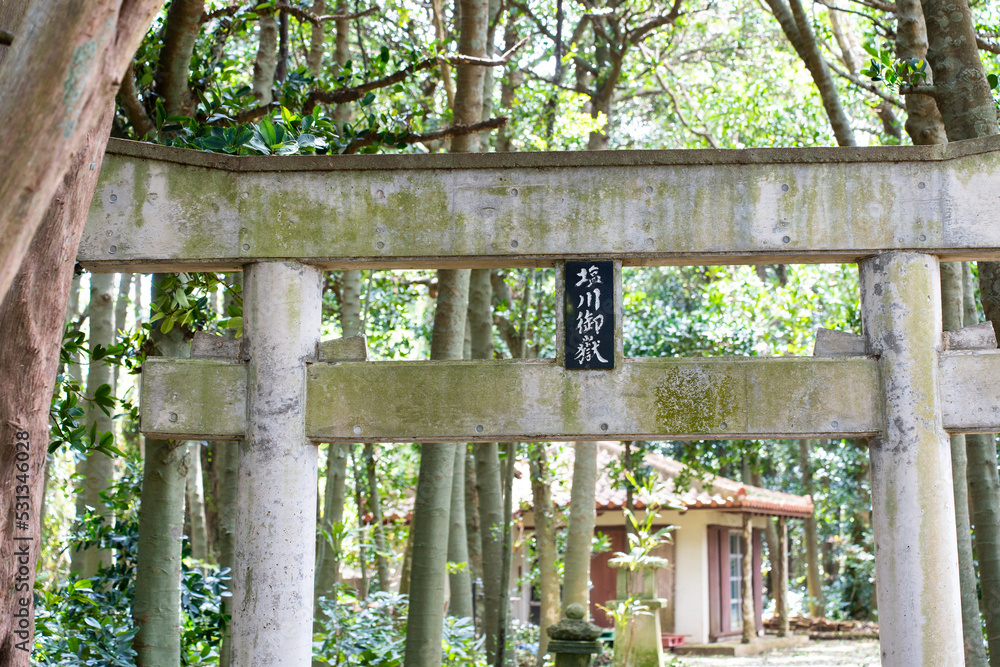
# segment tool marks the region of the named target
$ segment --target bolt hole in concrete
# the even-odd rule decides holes
[[[789,191],[789,186],[786,184],[782,184],[781,189],[786,192]]]
[[[478,425],[474,428],[477,433],[481,433],[484,431],[484,427],[482,425]]]
[[[170,422],[176,422],[178,421],[178,417],[177,413],[170,413],[168,418]]]
[[[111,245],[109,248],[109,253],[111,254],[115,254],[117,250],[117,248],[115,245]]]
[[[600,426],[600,430],[604,432],[608,431],[609,427],[607,423],[602,423]]]
[[[355,425],[352,430],[355,436],[356,435],[361,435],[362,431],[362,429],[359,425]]]
[[[510,247],[513,248],[517,248],[518,246],[519,245],[517,240],[512,240],[510,243]]]
[[[117,195],[113,194],[111,196],[110,194],[109,200],[112,204],[113,203],[117,201]]]
[[[518,190],[515,188],[511,188],[510,190],[510,194],[513,196],[517,196],[518,194]]]
[[[249,251],[250,247],[250,245],[248,244],[243,244],[242,247],[243,251]]]
[[[782,238],[782,242],[785,244],[786,244],[790,243],[790,238],[789,236],[785,236]]]
[[[384,248],[384,242],[379,242],[376,244],[378,249],[380,250]]]

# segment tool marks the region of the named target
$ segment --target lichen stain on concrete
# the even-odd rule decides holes
[[[89,40],[75,49],[70,62],[69,69],[64,84],[64,91],[63,102],[65,110],[66,120],[64,128],[64,137],[68,138],[75,128],[77,111],[75,107],[84,89],[84,82],[86,72],[93,60],[97,50],[97,40]]]
[[[654,388],[658,432],[685,434],[709,433],[720,430],[733,430],[724,428],[721,424],[731,412],[733,406],[742,404],[740,393],[742,385],[733,377],[712,373],[701,367],[679,367],[664,370],[663,378]]]

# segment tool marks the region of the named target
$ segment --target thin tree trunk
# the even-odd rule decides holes
[[[368,494],[368,504],[372,517],[372,523],[375,546],[375,552],[376,570],[379,578],[378,587],[380,592],[389,592],[390,573],[387,557],[388,551],[385,538],[380,496],[379,496],[374,444],[368,443],[363,446],[367,472]]]
[[[75,154],[91,145],[89,137],[114,98],[118,82],[163,0],[50,0],[28,4],[15,41],[6,53],[0,77],[0,146],[4,147],[4,164],[17,166],[6,170],[0,182],[0,201],[6,204],[0,211],[0,299],[7,294]],[[76,252],[75,245],[55,261],[70,263]],[[82,168],[95,171],[100,161],[93,160]],[[60,299],[59,318],[63,316],[64,301]]]
[[[306,61],[308,69],[315,75],[319,75],[321,71],[325,39],[325,22],[319,25],[313,24],[311,27],[310,43]],[[325,14],[326,4],[326,0],[314,0],[311,10],[314,15],[319,16]]]
[[[75,152],[66,156],[66,171],[48,205],[21,269],[17,271],[8,291],[6,285],[0,286],[0,378],[0,415],[0,442],[9,443],[0,449],[0,496],[7,502],[28,502],[28,508],[14,507],[19,513],[0,523],[0,544],[10,549],[8,557],[0,559],[0,664],[12,667],[28,667],[34,626],[33,586],[40,547],[40,515],[49,432],[49,409],[53,394],[66,309],[73,273],[73,262],[89,209],[113,116],[110,104]],[[25,452],[27,460],[18,460],[18,452]],[[27,564],[27,574],[17,566]],[[21,627],[21,619],[25,619],[28,628]]]
[[[836,86],[801,4],[800,0],[788,0],[788,5],[782,0],[766,0],[780,26],[791,44],[809,71],[820,95],[839,146],[855,146],[856,144],[850,121],[842,106]]]
[[[769,585],[772,598],[777,602],[779,592],[780,563],[778,530],[776,527],[777,519],[769,517],[766,520],[766,527],[763,536],[764,543],[767,548],[769,565]],[[751,473],[751,485],[763,488],[762,472],[754,469]]]
[[[559,586],[555,531],[555,510],[552,498],[551,483],[545,443],[534,443],[529,445],[528,456],[532,491],[536,563],[539,570],[540,643],[536,661],[536,667],[543,667],[549,639],[545,629],[559,621]]]
[[[467,618],[473,615],[471,572],[468,567],[468,549],[466,513],[465,472],[466,453],[464,446],[456,446],[453,477],[448,542],[448,559],[453,568],[449,575],[449,615],[458,618]]]
[[[756,628],[753,589],[753,545],[751,515],[744,513],[742,517],[742,555],[741,562],[742,574],[741,578],[742,622],[742,643],[749,644],[756,635]]]
[[[409,595],[412,566],[413,538],[412,522],[407,534],[407,538],[404,549],[403,562],[401,568],[401,572],[399,588],[400,595]]]
[[[163,44],[155,77],[157,93],[162,97],[167,116],[189,115],[194,98],[189,86],[191,60],[198,35],[201,28],[201,19],[205,9],[205,0],[172,0],[168,9],[163,31]]]
[[[133,641],[133,647],[137,653],[136,663],[138,667],[157,667],[180,664],[180,595],[182,528],[184,520],[185,481],[190,463],[190,452],[184,441],[147,439],[140,510],[135,595],[132,615],[138,631]]]
[[[209,555],[207,521],[205,511],[205,501],[203,475],[201,461],[201,450],[203,445],[202,441],[188,441],[190,465],[186,482],[186,500],[191,529],[189,537],[190,542],[191,556],[198,560],[207,560]]]
[[[254,65],[253,80],[253,93],[261,106],[269,105],[273,100],[273,89],[278,61],[278,38],[279,28],[278,23],[273,14],[268,13],[260,16],[258,20],[258,49]]]
[[[218,482],[218,486],[215,494],[218,522],[216,530],[216,542],[218,547],[220,568],[229,569],[231,575],[235,557],[235,525],[237,505],[238,459],[238,443],[226,442],[215,442],[214,447],[215,465]],[[228,623],[223,634],[222,648],[220,656],[220,667],[228,667],[230,663],[230,635]],[[225,596],[223,600],[223,613],[232,615],[231,596]],[[231,581],[226,587],[231,587]]]
[[[482,542],[483,564],[483,630],[486,637],[487,663],[494,664],[500,627],[500,606],[503,553],[503,500],[501,486],[498,443],[479,443],[473,446],[476,465],[476,474]]]
[[[481,529],[479,519],[479,504],[476,489],[475,461],[472,449],[475,445],[470,444],[465,446],[460,445],[466,458],[464,467],[465,471],[465,488],[466,526],[470,572],[473,581],[482,579],[483,574]],[[476,607],[474,594],[473,607]]]
[[[996,109],[979,55],[971,13],[966,0],[922,0],[928,41],[927,59],[933,71],[935,96],[949,141],[954,141],[996,135],[998,131]],[[984,617],[989,653],[995,660],[1000,654],[1000,481],[997,474],[997,452],[994,435],[972,434],[966,436],[967,455],[967,475],[974,531],[974,547],[978,562],[981,594],[980,609]],[[982,303],[988,320],[1000,330],[1000,262],[978,262]]]
[[[410,583],[410,612],[407,625],[405,659],[406,667],[439,667],[442,659],[441,643],[447,556],[447,539],[455,456],[455,443],[423,443],[421,447],[421,457],[412,525],[412,547]],[[431,360],[461,359],[463,355],[469,288],[469,269],[448,269],[438,271],[438,292],[431,346]]]
[[[138,630],[132,645],[137,651],[137,667],[155,667],[178,664],[181,652],[180,629],[180,587],[183,527],[184,523],[186,478],[191,464],[189,451],[184,441],[147,439],[139,517],[139,533],[133,618]],[[190,348],[181,329],[177,326],[168,334],[162,334],[157,325],[152,335],[159,354],[181,359],[190,355]],[[153,274],[153,302],[157,298],[158,286],[165,274]]]
[[[562,606],[564,610],[569,604],[576,603],[582,605],[589,615],[590,607],[589,601],[590,569],[596,513],[597,450],[597,445],[593,442],[577,442],[573,444],[575,452],[573,476],[564,563],[564,576],[562,594]]]
[[[776,609],[778,617],[778,636],[783,637],[789,635],[789,619],[788,586],[789,573],[787,517],[777,517],[777,535],[778,569],[776,595]]]
[[[967,667],[984,667],[988,664],[982,639],[982,632],[970,527],[967,476],[967,447],[965,435],[953,433],[950,437],[957,534],[965,660]],[[959,330],[963,325],[963,271],[961,262],[941,262],[940,271],[943,331]]]
[[[512,527],[513,523],[513,484],[516,460],[517,447],[516,443],[509,442],[504,444],[506,455],[506,463],[504,467],[503,556],[502,568],[499,631],[497,643],[497,657],[495,663],[496,667],[512,664],[513,654],[507,651],[507,638],[509,631],[510,582],[513,541]]]
[[[130,293],[133,280],[133,274],[129,273],[120,274],[117,298],[115,305],[115,336],[117,339],[117,332],[126,329],[127,323],[128,308],[130,301]],[[120,366],[115,365],[113,369],[113,382],[112,387],[116,396],[119,395],[119,386]]]
[[[484,68],[470,65],[458,65],[456,75],[456,86],[455,99],[453,107],[455,123],[469,124],[481,121],[483,112],[483,96]],[[486,57],[486,46],[489,18],[489,0],[460,0],[461,6],[459,49],[460,54],[481,58]],[[451,152],[476,152],[480,150],[480,133],[452,137]]]
[[[804,519],[804,536],[807,564],[807,587],[809,599],[809,612],[811,616],[822,616],[824,612],[823,594],[819,566],[817,526],[815,516],[813,515]],[[811,496],[814,491],[813,487],[810,452],[811,446],[810,440],[799,440],[799,462],[804,492]]]
[[[432,20],[435,31],[435,40],[444,47],[447,35],[444,26],[444,13],[442,5],[442,0],[431,0]],[[452,79],[451,66],[446,62],[441,64],[440,72],[446,95],[448,107],[454,109],[455,87]]]
[[[114,476],[114,460],[105,454],[92,449],[77,468],[84,476],[81,489],[77,495],[76,511],[79,518],[87,512],[87,507],[92,507],[109,523],[113,522],[113,512],[107,507],[100,494],[109,487]],[[92,351],[99,345],[105,348],[112,344],[114,337],[114,274],[92,274],[88,309],[90,321],[90,347]],[[100,567],[110,567],[113,563],[112,551],[92,547],[73,552],[71,562],[71,571],[80,573],[82,577],[90,577],[96,574]],[[87,379],[87,396],[92,399],[102,386],[112,387],[113,371],[108,362],[91,359]],[[85,407],[88,432],[95,432],[95,445],[99,442],[104,433],[115,431],[111,416],[104,413],[96,403],[89,401]]]
[[[364,507],[361,488],[363,478],[355,457],[353,444],[350,450],[350,456],[358,521],[359,535],[359,545],[358,554],[360,577],[359,591],[358,595],[360,600],[367,600],[369,594],[368,565],[365,543],[367,538],[365,534]]]

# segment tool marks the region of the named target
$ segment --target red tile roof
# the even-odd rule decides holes
[[[718,476],[704,480],[693,474],[687,488],[677,488],[676,481],[686,466],[675,460],[653,453],[647,453],[645,459],[647,464],[659,473],[662,483],[656,492],[656,501],[661,507],[674,506],[686,510],[709,509],[726,510],[773,516],[804,518],[813,515],[814,507],[811,497],[783,493],[749,485]],[[617,442],[598,442],[598,479],[596,487],[596,505],[598,511],[618,510],[625,506],[626,494],[623,488],[614,486],[609,471],[613,462],[621,457],[623,446]],[[550,468],[553,480],[553,501],[558,506],[569,506],[574,450],[571,444],[563,443],[551,446]],[[517,464],[522,474],[515,481],[514,498],[523,511],[531,508],[532,499],[527,462]],[[634,504],[637,509],[644,509],[649,498],[635,497]]]

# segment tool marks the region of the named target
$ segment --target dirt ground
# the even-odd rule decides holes
[[[787,666],[804,667],[876,667],[880,665],[878,640],[824,640],[811,642],[809,646],[776,650],[749,657],[707,657],[677,656],[678,664],[688,667],[781,667]]]

